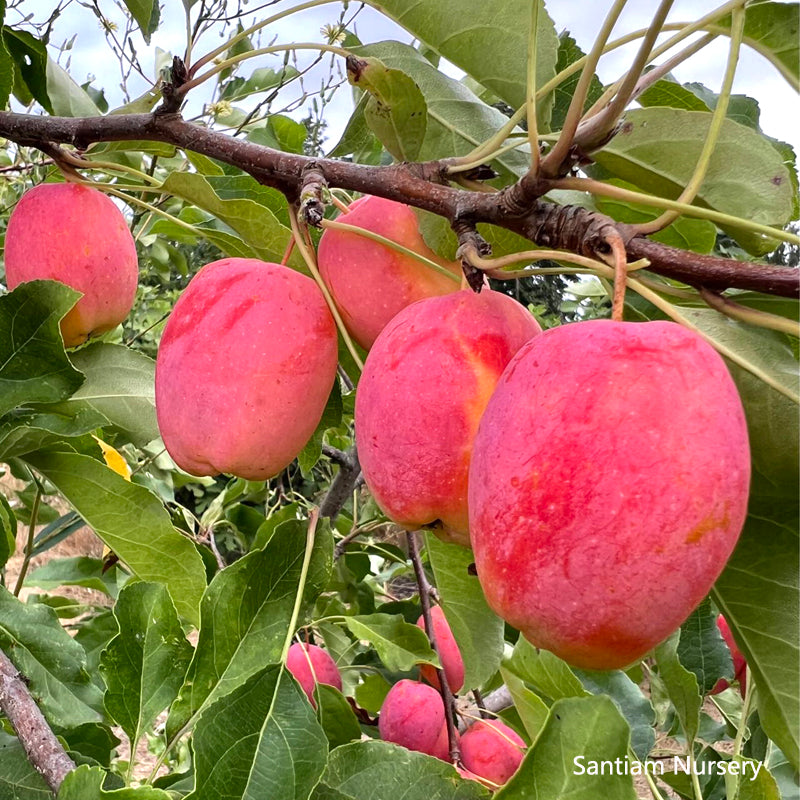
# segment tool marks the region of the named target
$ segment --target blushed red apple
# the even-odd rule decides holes
[[[314,696],[314,689],[317,683],[329,685],[341,691],[342,687],[341,675],[335,662],[328,652],[315,645],[297,642],[289,648],[286,663],[286,667],[298,682],[308,697],[312,705],[316,707]]]
[[[733,662],[734,674],[734,679],[739,682],[740,691],[743,697],[746,695],[746,670],[747,664],[744,656],[736,644],[729,626],[723,615],[720,614],[717,619],[717,626],[730,651]],[[720,679],[709,694],[717,694],[723,691],[731,685],[726,679]]]
[[[443,760],[449,760],[449,746],[443,701],[439,692],[426,684],[404,679],[392,686],[385,698],[379,714],[379,731],[382,739],[416,751],[437,757]]]
[[[537,646],[549,650],[579,668],[619,669],[639,659],[676,629],[705,597],[734,549],[746,515],[750,474],[749,448],[742,403],[722,358],[699,335],[670,322],[624,323],[603,320],[576,323],[548,330],[525,345],[507,367],[483,416],[474,446],[469,488],[471,534],[478,576],[490,607]]]
[[[138,263],[135,244],[123,214],[109,198],[99,190],[73,183],[49,183],[36,186],[23,195],[10,215],[5,241],[5,264],[7,285],[11,291],[21,283],[41,279],[57,280],[84,294],[60,322],[65,347],[77,346],[92,336],[111,330],[126,318],[134,303],[138,278]]]
[[[434,637],[441,660],[449,688],[454,693],[458,693],[464,685],[464,665],[460,650],[441,606],[432,606],[431,615]],[[422,677],[435,688],[439,689],[439,679],[435,668],[424,664],[419,667]],[[420,616],[416,624],[426,631],[424,617]]]
[[[483,411],[504,368],[522,345],[541,331],[539,325],[525,307],[506,295],[486,289],[479,294],[467,290],[419,301],[400,312],[378,337],[366,361],[356,396],[355,413],[356,440],[364,478],[379,506],[394,521],[409,530],[436,524],[438,534],[446,540],[469,544],[467,481],[473,440]]]
[[[451,279],[410,256],[395,250],[383,244],[351,232],[333,229],[325,230],[319,243],[318,258],[320,272],[331,293],[349,332],[363,348],[369,349],[382,329],[401,309],[422,298],[446,294],[460,289],[461,264],[442,259],[427,246],[419,229],[418,219],[413,209],[405,204],[373,196],[366,196],[352,203],[347,213],[340,214],[337,221],[376,233],[428,258],[453,274]]]
[[[199,476],[226,473],[253,480],[267,479],[277,474],[299,454],[319,423],[337,372],[337,337],[334,322],[319,288],[310,278],[283,266],[251,259],[227,258],[206,265],[195,275],[174,307],[164,331],[158,353],[155,379],[157,420],[165,446],[176,463],[187,472]]]
[[[526,743],[512,728],[499,720],[480,720],[473,723],[462,736],[460,742],[462,761],[465,768],[480,779],[484,779],[497,786],[505,784],[517,770],[524,757]]]

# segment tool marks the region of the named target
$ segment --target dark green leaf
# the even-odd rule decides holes
[[[124,730],[130,741],[133,753],[140,738],[154,722],[159,713],[171,703],[181,687],[192,653],[191,645],[185,639],[173,604],[165,587],[160,584],[137,582],[123,588],[114,609],[120,633],[111,640],[101,656],[100,668],[108,688],[104,698],[104,704],[109,714]]]
[[[123,788],[107,791],[103,787],[108,774],[102,767],[83,765],[68,773],[58,793],[57,800],[171,800],[170,795],[165,791],[148,786],[142,786],[135,788]]]
[[[5,110],[7,106],[15,81],[15,71],[14,62],[6,46],[3,33],[2,22],[4,18],[6,6],[6,0],[0,0],[0,110]]]
[[[140,579],[166,584],[181,616],[196,624],[199,620],[199,601],[206,584],[205,573],[201,557],[192,543],[172,526],[167,512],[159,499],[147,489],[124,479],[108,467],[88,456],[72,453],[41,452],[27,454],[24,459],[50,480],[100,537]]]
[[[8,560],[13,555],[15,548],[15,540],[17,528],[17,521],[13,511],[4,495],[0,493],[0,570],[4,567]]]
[[[39,772],[31,765],[21,744],[17,738],[8,734],[0,728],[0,796],[6,800],[52,800],[52,793]]]
[[[96,723],[86,723],[75,728],[63,731],[58,731],[58,735],[65,740],[67,751],[92,759],[106,768],[110,765],[112,751],[120,744],[120,740],[115,736],[107,725]]]
[[[708,598],[692,613],[682,626],[678,648],[678,657],[684,667],[696,675],[700,692],[706,695],[714,686],[721,677],[733,679],[733,664],[729,650],[716,623],[716,615]]]
[[[159,24],[160,13],[158,0],[124,0],[126,6],[139,26],[144,39],[147,44],[150,44],[150,35],[155,32]]]
[[[17,74],[25,84],[31,96],[49,113],[54,113],[50,101],[47,91],[47,53],[44,43],[26,31],[4,27],[2,38],[15,64]]]
[[[654,651],[660,677],[674,706],[684,732],[688,740],[692,741],[696,738],[699,722],[699,716],[702,700],[698,687],[698,681],[694,674],[683,667],[678,657],[678,643],[680,636],[680,630],[658,646]]]
[[[45,403],[55,402],[65,399],[81,385],[84,377],[72,365],[66,355],[60,333],[59,322],[81,295],[60,283],[49,281],[34,281],[22,284],[10,293],[0,297],[0,329],[5,333],[0,339],[0,416],[21,404],[34,402]]]
[[[329,685],[318,683],[315,687],[315,695],[317,703],[317,718],[328,740],[331,749],[361,738],[361,729],[357,718],[352,708],[340,691]]]
[[[30,572],[26,579],[26,585],[33,586],[47,590],[56,589],[61,586],[80,586],[112,596],[116,595],[116,577],[115,570],[103,571],[104,564],[102,559],[85,556],[78,556],[66,558],[55,558]]]
[[[304,475],[308,475],[319,460],[322,454],[322,445],[325,434],[328,429],[337,427],[341,424],[343,410],[341,388],[338,378],[334,383],[320,421],[311,438],[298,456],[298,463]]]
[[[552,130],[560,130],[563,126],[569,106],[581,73],[579,71],[559,84],[554,91],[554,101],[551,124]],[[557,62],[555,71],[557,75],[585,55],[569,32],[565,31],[558,36],[558,45]],[[586,101],[583,107],[587,109],[593,105],[603,93],[603,86],[597,76],[593,75],[590,84]]]

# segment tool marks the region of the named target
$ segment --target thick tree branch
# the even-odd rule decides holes
[[[344,458],[340,461],[340,470],[332,482],[329,489],[320,505],[320,516],[329,518],[333,522],[341,509],[353,493],[356,483],[361,472],[355,444],[347,452],[342,454]]]
[[[417,164],[406,163],[387,166],[366,166],[338,160],[318,159],[272,150],[186,121],[172,113],[121,115],[75,119],[0,112],[0,135],[19,144],[47,151],[54,143],[71,144],[83,150],[94,142],[136,140],[160,141],[206,155],[242,169],[264,184],[281,190],[291,202],[298,200],[306,171],[311,165],[328,186],[380,196],[405,203],[443,216],[453,223],[489,222],[522,235],[538,245],[594,256],[606,251],[607,233],[612,230],[626,241],[629,260],[647,257],[654,273],[712,289],[739,288],[792,297],[800,296],[799,270],[697,255],[641,238],[631,239],[629,229],[608,217],[580,208],[554,205],[535,198],[547,192],[547,181],[534,185],[520,183],[498,193],[471,192],[447,184],[447,160]]]
[[[41,773],[45,781],[55,796],[67,773],[75,769],[75,764],[69,757],[52,731],[31,695],[23,679],[10,659],[0,650],[0,709],[12,724],[31,764]]]

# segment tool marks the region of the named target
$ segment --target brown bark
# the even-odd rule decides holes
[[[101,141],[148,140],[164,142],[205,155],[242,169],[263,184],[278,188],[292,201],[297,201],[308,169],[313,168],[315,179],[328,185],[400,201],[443,216],[453,224],[491,223],[523,235],[540,246],[593,255],[603,251],[604,233],[613,230],[628,240],[626,228],[605,216],[574,207],[553,205],[534,197],[545,192],[548,184],[519,183],[498,193],[473,192],[451,186],[446,179],[447,161],[407,163],[378,167],[327,159],[317,159],[273,150],[185,121],[176,113],[120,115],[74,119],[0,112],[0,135],[24,146],[36,147],[51,155],[53,144],[69,144],[81,149]],[[800,296],[799,270],[698,255],[636,237],[626,244],[630,259],[649,258],[653,272],[694,285],[716,289],[739,288],[792,297]]]

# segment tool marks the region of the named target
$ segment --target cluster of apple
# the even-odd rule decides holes
[[[444,274],[381,242],[338,227],[324,231],[318,253],[320,272],[352,337],[369,353],[356,393],[356,439],[366,484],[387,516],[408,529],[429,527],[446,540],[473,547],[478,576],[490,607],[534,643],[585,669],[617,669],[636,661],[678,627],[706,595],[734,548],[746,514],[750,469],[746,423],[737,390],[721,358],[698,334],[672,323],[583,322],[542,331],[528,310],[506,295],[485,288],[479,294],[458,288],[459,265],[440,258],[425,245],[414,210],[400,203],[367,196],[351,204],[342,221],[394,241],[438,264]],[[177,465],[195,475],[227,473],[250,479],[270,479],[295,459],[318,425],[337,373],[337,331],[318,284],[293,269],[252,259],[228,258],[203,266],[177,301],[163,333],[156,365],[156,408],[163,441]],[[137,274],[135,247],[122,215],[106,196],[85,186],[52,183],[31,189],[20,201],[8,224],[5,260],[9,288],[33,278],[54,278],[84,293],[61,323],[65,344],[72,346],[121,322],[132,306]],[[424,689],[398,685],[397,692],[424,694]]]

